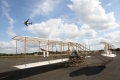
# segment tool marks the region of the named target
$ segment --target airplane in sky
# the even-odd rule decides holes
[[[24,23],[27,27],[29,23],[30,24],[32,25],[32,22],[28,22],[29,20],[29,19],[24,22]]]

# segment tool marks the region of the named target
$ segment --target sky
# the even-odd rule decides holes
[[[12,38],[19,35],[22,36],[26,36],[44,38],[57,40],[72,41],[83,44],[92,46],[90,48],[93,50],[103,49],[103,45],[99,43],[103,41],[113,44],[118,48],[120,47],[120,36],[119,38],[120,32],[120,15],[119,17],[120,11],[120,0],[0,0],[0,53],[14,53],[15,51],[15,46],[16,46],[15,42]],[[28,26],[23,25],[25,24],[22,23],[28,19],[30,19],[29,22],[33,22],[33,24]],[[28,45],[27,51],[28,50],[34,51],[35,47],[34,49],[31,45]],[[20,49],[19,52],[22,52],[22,46],[19,42],[19,44],[18,48]]]

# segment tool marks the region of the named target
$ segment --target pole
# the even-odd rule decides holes
[[[25,36],[25,41],[24,48],[24,52],[25,56],[24,60],[25,68],[26,66],[26,38]]]
[[[77,42],[76,44],[76,52],[77,50]]]
[[[39,40],[39,53],[40,55],[40,42]],[[40,56],[39,54],[38,56],[40,62],[40,58],[39,57]]]
[[[68,44],[68,56],[70,56],[69,49],[69,41]]]
[[[53,48],[53,41],[52,44],[52,61],[53,59],[53,53],[54,55]]]
[[[64,42],[63,44],[63,53],[65,57],[64,46]]]
[[[62,40],[61,42],[61,57],[63,61],[62,50]]]
[[[16,67],[17,65],[18,60],[17,53],[17,39],[16,41]]]
[[[48,48],[47,57],[49,57],[49,39],[48,42]]]

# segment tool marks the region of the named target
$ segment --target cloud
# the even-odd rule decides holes
[[[120,35],[120,31],[119,30],[115,30],[117,31],[114,31],[107,33],[104,34],[103,37],[99,37],[91,39],[82,39],[84,40],[80,43],[82,43],[86,45],[90,45],[90,48],[91,50],[95,50],[104,49],[104,45],[99,42],[103,42],[102,41],[108,42],[115,45],[117,47],[119,47],[120,45],[119,46],[120,41],[118,40],[120,40],[119,35]],[[8,42],[2,41],[0,41],[0,51],[3,52],[11,52],[15,53],[15,48],[16,44],[15,43],[17,42],[13,41]],[[39,51],[38,48],[39,45],[37,44],[27,44],[27,52],[32,52]],[[24,52],[24,43],[18,42],[18,53]],[[73,39],[65,38],[67,39],[63,41],[72,41],[76,42],[75,39]],[[81,34],[77,28],[75,29],[74,29],[73,33],[77,31]],[[53,39],[58,40],[62,40],[64,39],[56,38],[50,38]],[[73,26],[73,25],[74,24],[70,25]],[[69,26],[68,26],[69,28],[71,27]],[[69,32],[68,36],[70,34]],[[89,46],[87,46],[88,47],[89,49]],[[73,29],[72,27],[71,29]],[[64,31],[63,29],[62,31]]]
[[[9,22],[10,26],[8,29],[7,34],[11,37],[15,36],[16,35],[15,31],[14,33],[12,29],[15,27],[13,25],[15,21],[10,17],[9,12],[9,4],[4,0],[0,1],[2,2],[2,10],[4,15],[5,15]]]
[[[83,24],[80,31],[82,34],[82,35],[86,36],[95,37],[97,33],[95,30],[91,29],[89,25]]]
[[[83,39],[83,41],[82,42],[87,45],[89,45],[93,48],[91,49],[99,49],[105,47],[103,46],[105,45],[101,46],[100,42],[107,42],[112,44],[116,46],[116,47],[120,47],[120,39],[119,34],[120,36],[120,30],[117,30],[107,33],[104,34],[103,37],[99,37],[92,39]],[[96,46],[96,47],[95,48],[95,46]]]
[[[83,44],[88,45],[89,45],[91,50],[99,50],[104,48],[104,45],[99,42],[108,42],[108,40],[102,37],[96,37],[98,38],[88,39],[83,39],[82,43],[83,41]]]
[[[1,0],[2,3],[5,7],[9,7],[9,5],[5,0]]]
[[[32,12],[30,16],[30,18],[33,18],[39,15],[47,15],[51,12],[54,11],[54,10],[56,7],[60,2],[59,0],[44,0],[40,1],[34,4],[36,5],[33,5]]]
[[[59,27],[61,22],[61,19],[51,19],[45,22],[37,23],[36,23],[28,27],[28,30],[33,33],[39,35],[40,37],[49,38],[54,36],[54,37],[59,35],[61,31],[60,31]]]
[[[89,39],[88,41],[88,39],[84,39],[83,42],[88,45],[97,45],[101,42],[107,42],[112,44],[116,44],[116,45],[120,43],[119,39],[120,40],[119,34],[120,36],[120,30],[117,30],[107,33],[104,34],[103,37],[98,37],[93,39]]]
[[[101,3],[97,0],[70,0],[74,3],[73,4],[69,4],[68,7],[78,15],[79,15],[79,18],[80,16],[82,22],[84,22],[82,23],[90,26],[90,28],[95,29],[101,31],[110,29],[114,29],[119,26],[116,22],[115,18],[114,17],[114,12],[106,13],[105,12],[104,8],[102,8]]]
[[[61,27],[64,34],[68,36],[68,38],[72,39],[73,37],[73,39],[83,37],[87,37],[85,36],[90,37],[95,37],[96,36],[96,32],[88,27],[87,25],[83,25],[79,30],[78,27],[74,24],[68,24],[66,23],[61,26]]]
[[[79,16],[74,13],[70,14],[67,14],[61,15],[62,20],[66,23],[70,23],[79,24],[81,25],[82,24],[80,19]]]
[[[38,23],[34,23],[36,24],[31,25],[28,27],[28,31],[32,32],[32,33],[36,34],[41,37],[48,38],[57,38],[61,36],[62,36],[61,38],[65,37],[67,40],[67,38],[72,39],[74,39],[86,36],[93,37],[97,36],[96,35],[96,32],[92,29],[88,27],[90,26],[86,25],[83,25],[80,29],[74,24],[63,23],[65,22],[60,18],[56,19],[51,19],[44,22]]]
[[[14,40],[8,42],[4,41],[0,41],[0,53],[16,53],[16,41]],[[35,52],[39,51],[38,47],[40,46],[36,44],[26,44],[26,52],[33,52],[37,51]],[[17,41],[17,51],[19,53],[24,53],[24,43],[20,42]]]
[[[15,48],[15,41],[6,42],[4,41],[0,41],[0,49],[10,49]]]
[[[15,41],[10,41],[8,42],[4,41],[0,41],[0,53],[15,53],[16,50],[15,49],[16,46]],[[20,47],[19,48],[20,50]]]
[[[105,6],[111,6],[112,4],[113,3],[109,3]]]
[[[107,33],[104,34],[104,38],[109,39],[107,40],[111,43],[117,44],[120,44],[120,39],[119,34],[120,36],[120,30],[115,30],[115,31]]]
[[[15,34],[12,29],[8,29],[7,34],[11,37],[12,37],[16,36],[16,32]]]

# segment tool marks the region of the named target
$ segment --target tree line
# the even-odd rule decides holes
[[[24,55],[24,53],[16,53],[18,54],[12,53],[7,54],[9,53],[0,53],[0,56],[13,56],[20,55]],[[31,53],[26,53],[26,55],[33,55],[38,54],[39,55],[43,55],[43,52],[35,52]],[[120,48],[115,48],[117,49],[112,49],[115,51],[120,51]],[[60,54],[61,52],[57,51],[56,50],[55,54]],[[100,52],[105,51],[103,50],[97,50]],[[54,52],[49,52],[51,54]],[[62,53],[66,53],[64,52],[62,52]]]

